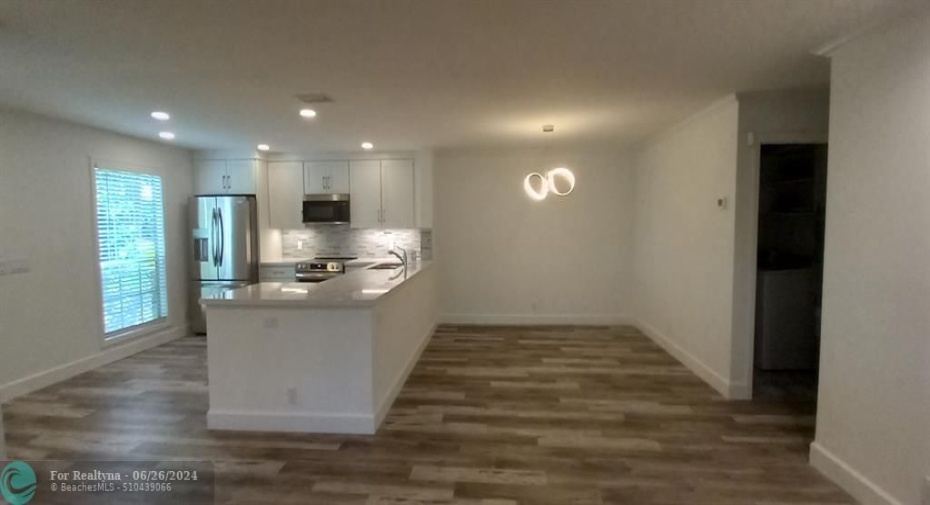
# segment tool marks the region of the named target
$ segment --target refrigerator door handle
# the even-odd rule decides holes
[[[217,214],[217,210],[214,208],[212,212],[212,218],[211,237],[213,241],[212,248],[212,255],[213,265],[217,266],[218,261],[217,238],[218,223]]]
[[[219,266],[223,267],[225,248],[225,230],[223,218],[222,209],[218,209],[219,223],[219,231],[220,235],[219,246],[220,250],[219,255]]]

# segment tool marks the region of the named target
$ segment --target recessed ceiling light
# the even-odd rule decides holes
[[[370,142],[363,142],[361,145],[362,148],[366,150],[369,150],[373,148],[375,146]]]
[[[305,108],[300,110],[300,115],[303,117],[307,118],[311,118],[316,117],[317,113],[314,109]]]
[[[165,131],[163,131],[158,134],[160,138],[167,140],[172,140],[175,138],[175,134],[171,132]]]
[[[267,144],[259,144],[258,146],[257,144],[257,149],[261,151],[266,151],[270,150],[270,146]]]
[[[170,115],[168,113],[160,111],[155,111],[151,113],[151,117],[157,120],[164,121],[166,121],[170,119]]]

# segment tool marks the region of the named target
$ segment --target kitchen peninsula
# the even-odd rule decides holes
[[[208,334],[209,401],[208,424],[209,429],[374,434],[431,335],[437,321],[436,270],[427,260],[392,269],[367,268],[321,283],[265,282],[227,292],[201,301],[206,307]]]

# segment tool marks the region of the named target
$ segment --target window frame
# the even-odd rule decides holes
[[[92,246],[95,281],[95,289],[97,309],[97,323],[103,348],[120,344],[166,330],[170,327],[170,318],[172,313],[170,269],[168,263],[168,222],[163,171],[155,167],[113,159],[90,156],[88,165],[92,219],[93,242]],[[162,183],[161,205],[162,209],[165,252],[165,288],[168,293],[165,302],[165,316],[158,319],[107,334],[105,326],[105,310],[103,298],[103,283],[100,259],[100,233],[98,217],[98,202],[96,182],[96,168],[156,176],[160,178]]]

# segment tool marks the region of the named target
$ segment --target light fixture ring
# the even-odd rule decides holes
[[[564,167],[558,167],[547,172],[546,177],[549,191],[557,196],[566,196],[572,192],[575,186],[575,176],[570,170]],[[560,191],[556,182],[557,177],[563,179],[567,182],[568,190]]]
[[[528,196],[534,200],[539,201],[544,200],[550,191],[550,185],[546,177],[536,171],[527,175],[524,180],[524,189]],[[539,178],[539,189],[533,186],[533,178]]]

